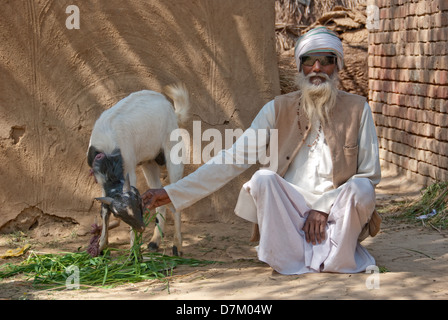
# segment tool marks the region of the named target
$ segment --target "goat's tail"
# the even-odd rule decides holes
[[[178,123],[184,125],[188,121],[190,114],[189,115],[190,107],[189,94],[184,84],[178,84],[176,85],[169,85],[164,88],[164,92],[167,96],[173,100],[174,104],[175,111],[178,121]]]

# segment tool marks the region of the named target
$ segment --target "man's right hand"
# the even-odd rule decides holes
[[[151,210],[164,205],[165,205],[172,202],[164,188],[160,189],[150,189],[148,190],[142,195],[143,207],[148,209]]]
[[[315,210],[311,210],[309,213],[305,223],[302,229],[305,233],[306,242],[310,243],[310,242],[314,245],[322,243],[326,237],[325,231],[326,225],[328,218],[328,214],[324,212]]]

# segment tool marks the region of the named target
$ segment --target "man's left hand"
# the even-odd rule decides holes
[[[171,201],[165,189],[161,188],[162,189],[150,189],[143,193],[142,196],[143,207],[150,210],[154,209],[160,206],[165,205],[171,202]]]
[[[328,218],[328,214],[324,212],[315,210],[311,210],[309,213],[305,223],[302,229],[305,233],[306,242],[310,243],[311,242],[314,246],[317,242],[319,244],[324,241],[326,236],[325,231],[326,225]]]

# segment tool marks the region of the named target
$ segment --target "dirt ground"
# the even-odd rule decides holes
[[[140,282],[136,284],[122,285],[112,288],[86,288],[79,290],[50,290],[42,291],[36,290],[21,277],[0,280],[0,299],[78,300],[105,299],[136,300],[151,299],[174,300],[194,300],[289,299],[429,299],[448,299],[448,271],[448,235],[446,231],[439,232],[431,228],[416,224],[409,224],[392,218],[385,214],[381,232],[376,237],[367,239],[363,243],[375,258],[379,267],[387,271],[379,274],[312,274],[285,276],[276,273],[267,265],[257,260],[254,244],[248,241],[251,225],[237,218],[230,223],[184,223],[182,227],[184,238],[184,257],[218,261],[223,262],[196,268],[183,266],[175,269],[172,276],[165,282],[157,280]],[[20,241],[9,235],[0,235],[0,254],[22,241],[26,241],[32,245],[31,249],[42,252],[52,252],[73,251],[88,245],[89,235],[82,235],[84,231],[79,229],[68,230],[58,238],[49,235],[37,237],[31,233],[22,235]],[[384,177],[377,190],[378,205],[382,206],[404,198],[411,198],[419,195],[419,188],[404,178],[385,171]],[[127,247],[128,235],[127,228],[112,231],[111,247]],[[172,225],[168,225],[165,245],[167,252],[171,242]],[[9,262],[17,262],[21,258],[15,258]],[[151,232],[147,232],[148,239]]]

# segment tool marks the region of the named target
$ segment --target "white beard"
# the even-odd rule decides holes
[[[324,73],[316,73],[312,72],[305,76],[302,69],[297,76],[296,83],[301,92],[300,100],[303,107],[309,118],[313,122],[318,120],[322,123],[328,122],[331,111],[335,105],[338,92],[339,79],[337,71],[336,71],[330,76]],[[310,82],[310,77],[318,76],[326,79],[327,80],[318,84],[314,84]]]

